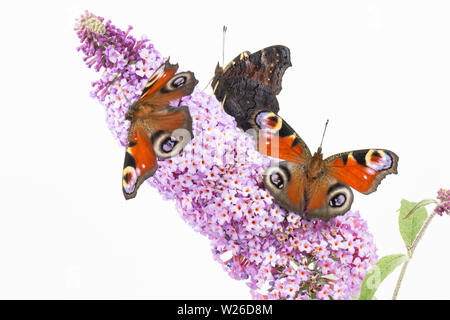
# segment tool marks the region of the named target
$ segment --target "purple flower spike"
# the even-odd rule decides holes
[[[164,61],[146,37],[138,41],[128,33],[133,29],[130,25],[126,32],[117,28],[108,21],[104,24],[104,19],[86,11],[77,21],[75,30],[82,44],[76,49],[86,55],[83,59],[88,67],[93,68],[98,72],[103,72],[101,77],[98,81],[91,83],[94,89],[90,95],[97,99],[105,106],[107,123],[114,136],[118,137],[121,145],[126,146],[129,123],[125,119],[125,114],[129,104],[140,96],[148,78]]]
[[[214,257],[231,277],[238,280],[246,280],[254,299],[348,299],[359,293],[361,282],[367,272],[377,259],[376,249],[366,224],[357,212],[349,212],[326,223],[320,220],[307,220],[276,205],[273,198],[264,187],[262,180],[263,173],[270,164],[270,159],[256,151],[254,140],[237,128],[235,120],[224,112],[216,98],[196,89],[192,95],[172,103],[188,106],[193,119],[194,138],[178,156],[158,162],[159,170],[147,181],[167,199],[173,199],[182,218],[194,229],[210,239]],[[125,113],[130,101],[137,99],[148,77],[164,60],[146,38],[138,42],[127,33],[113,26],[110,22],[86,12],[79,20],[76,30],[83,44],[79,49],[85,54],[88,67],[95,66],[97,71],[103,69],[101,79],[93,84],[94,88],[93,96],[104,104],[110,129],[121,144],[125,146],[129,123],[125,119]]]
[[[438,194],[437,198],[439,201],[438,205],[435,207],[434,212],[441,216],[445,213],[450,216],[450,190],[442,188],[438,190]]]

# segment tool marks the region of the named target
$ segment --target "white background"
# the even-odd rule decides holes
[[[244,50],[255,51],[270,45],[283,44],[291,49],[293,67],[286,71],[279,100],[282,114],[314,151],[319,144],[325,119],[331,119],[324,145],[324,156],[354,149],[376,147],[391,149],[400,156],[399,175],[385,178],[376,193],[369,196],[357,194],[352,209],[359,209],[374,236],[379,256],[405,251],[397,227],[397,210],[403,197],[414,201],[435,197],[438,187],[450,187],[449,161],[450,5],[445,1],[197,1],[147,1],[7,2],[2,2],[0,12],[1,48],[0,52],[1,110],[0,136],[2,140],[0,199],[0,298],[107,298],[167,299],[171,298],[214,299],[249,299],[249,290],[245,284],[231,279],[213,259],[208,239],[194,232],[179,216],[172,201],[163,201],[158,193],[145,183],[134,200],[124,201],[120,183],[124,152],[107,128],[103,107],[89,96],[90,84],[100,76],[83,64],[81,54],[74,49],[80,44],[73,30],[74,21],[85,9],[111,20],[123,31],[131,23],[136,39],[146,33],[161,53],[179,63],[182,69],[194,71],[202,89],[212,76],[217,61],[221,60],[222,25],[227,24],[226,62]],[[449,299],[450,217],[438,217],[432,223],[407,271],[399,299]],[[377,298],[390,299],[398,271],[382,283]]]

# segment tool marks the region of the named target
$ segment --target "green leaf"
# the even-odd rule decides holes
[[[410,202],[404,199],[401,202],[400,214],[398,219],[399,225],[399,230],[402,237],[408,249],[412,245],[417,235],[426,219],[428,214],[424,206],[430,203],[429,200],[424,200],[418,203]]]
[[[410,215],[414,214],[414,212],[418,209],[430,204],[437,204],[438,202],[437,200],[433,199],[425,199],[416,204],[415,202],[415,204],[403,218],[403,219],[407,219]],[[400,210],[401,209],[397,210],[400,211]]]
[[[401,254],[394,254],[392,255],[385,256],[378,260],[376,264],[366,275],[361,285],[361,289],[360,293],[359,300],[372,300],[376,291],[383,280],[391,273],[400,265],[408,259],[407,255]]]

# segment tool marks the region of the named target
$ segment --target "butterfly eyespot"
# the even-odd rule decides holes
[[[281,192],[286,186],[290,179],[290,174],[288,169],[282,165],[270,166],[265,172],[263,180],[265,186],[272,194]]]
[[[259,128],[263,130],[267,130],[274,131],[280,130],[280,129],[282,125],[282,121],[275,113],[271,112],[264,111],[258,113],[255,118],[255,122]]]
[[[198,82],[195,78],[192,72],[182,72],[177,74],[168,81],[161,90],[161,93],[168,93],[177,90],[184,90],[186,94],[184,95],[190,94],[195,86]]]
[[[365,162],[368,167],[372,169],[377,171],[390,169],[392,166],[393,161],[391,156],[386,152],[382,150],[369,150],[365,156]]]
[[[136,185],[137,179],[137,175],[136,171],[133,167],[129,166],[123,169],[123,188],[125,192],[129,194],[133,193],[134,190]]]
[[[177,140],[176,140],[172,137],[168,137],[163,141],[161,145],[161,149],[165,152],[171,152],[175,146],[178,142]]]
[[[312,211],[308,213],[309,216],[318,217],[322,219],[327,220],[334,216],[341,215],[347,212],[350,208],[354,198],[352,190],[347,186],[341,183],[335,183],[329,187],[327,198],[323,207]]]
[[[187,77],[182,76],[177,78],[172,82],[172,87],[177,88],[178,88],[185,84],[187,79],[185,78]]]
[[[270,180],[274,186],[275,186],[279,189],[282,189],[284,186],[284,182],[281,176],[277,173],[272,173],[274,174],[270,175]]]
[[[178,155],[192,138],[190,131],[182,128],[180,128],[171,133],[167,132],[160,132],[155,134],[153,138],[153,144],[155,153],[158,158],[162,159],[166,159]]]
[[[329,201],[329,205],[332,207],[340,207],[344,205],[346,201],[346,196],[343,194],[341,193],[336,195]]]

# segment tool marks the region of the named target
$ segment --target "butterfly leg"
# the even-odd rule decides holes
[[[223,101],[222,99],[222,104],[221,104],[223,112],[224,110],[224,106],[227,96],[228,95],[225,95]]]
[[[219,84],[219,82],[218,80],[215,86],[211,95],[209,96],[212,97],[214,95],[217,88]]]

